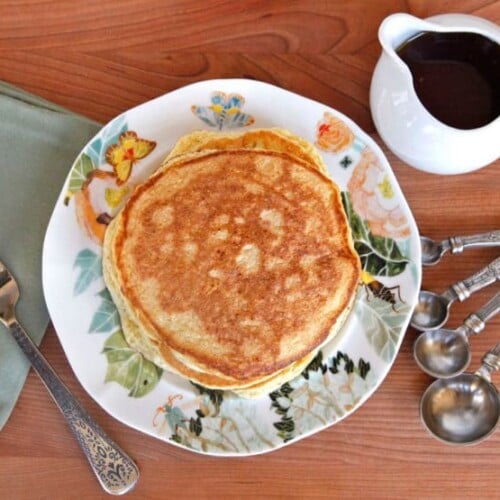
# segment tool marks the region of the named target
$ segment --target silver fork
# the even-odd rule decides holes
[[[114,495],[124,494],[134,487],[139,477],[139,471],[132,459],[119,448],[81,406],[61,380],[40,352],[30,337],[23,329],[16,319],[15,308],[19,298],[19,290],[16,280],[0,260],[0,320],[10,331],[40,377],[62,413],[76,438],[101,486],[108,493]]]

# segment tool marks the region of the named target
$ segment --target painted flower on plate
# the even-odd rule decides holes
[[[373,235],[392,238],[406,238],[410,236],[410,230],[409,223],[399,204],[400,198],[394,190],[392,182],[388,174],[373,151],[366,147],[363,151],[361,159],[355,168],[348,184],[348,188],[354,209],[368,224]]]
[[[349,148],[352,144],[355,138],[355,137],[351,129],[341,120],[328,112],[324,112],[323,119],[317,124],[317,133],[316,146],[322,150],[328,152],[338,153]]]

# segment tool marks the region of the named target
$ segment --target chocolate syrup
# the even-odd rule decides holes
[[[447,125],[461,129],[471,129],[484,126],[496,119],[500,114],[500,45],[486,37],[475,33],[461,32],[442,33],[434,32],[422,32],[408,40],[395,51],[407,65],[412,73],[414,87],[418,97],[427,110],[437,119]]]

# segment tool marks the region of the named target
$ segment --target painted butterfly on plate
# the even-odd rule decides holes
[[[112,166],[116,176],[116,181],[117,185],[122,185],[127,181],[131,174],[132,168],[135,163],[149,154],[156,146],[156,142],[140,138],[134,131],[127,131],[120,134],[118,143],[111,145],[106,152],[106,161]]]

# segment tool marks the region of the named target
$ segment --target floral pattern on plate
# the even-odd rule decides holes
[[[54,325],[76,374],[89,393],[109,412],[122,421],[146,433],[193,451],[217,455],[246,455],[270,451],[331,426],[349,415],[373,393],[389,371],[403,338],[420,285],[418,233],[411,214],[387,161],[375,143],[347,118],[323,105],[269,85],[247,80],[219,80],[195,84],[130,110],[110,123],[86,146],[73,165],[48,229],[44,251],[44,289]],[[363,281],[358,290],[351,314],[340,333],[322,349],[302,374],[268,395],[254,400],[245,400],[228,393],[206,389],[160,369],[128,346],[121,330],[119,316],[102,279],[101,248],[103,230],[125,201],[133,188],[152,173],[180,136],[203,127],[223,129],[254,125],[284,127],[316,144],[332,177],[341,189],[342,199],[363,268]],[[92,211],[82,211],[80,198],[85,188]],[[302,121],[289,122],[290,113],[302,117]],[[212,103],[208,106],[192,105],[207,100]],[[56,307],[64,300],[67,308]],[[59,279],[69,274],[71,281]],[[97,232],[91,221],[99,223]]]
[[[324,363],[321,351],[299,377],[285,384],[277,390],[269,394],[271,410],[277,415],[268,421],[267,426],[255,425],[258,409],[257,405],[244,401],[220,391],[210,390],[198,386],[194,387],[199,393],[199,405],[194,411],[183,405],[183,398],[180,394],[170,396],[165,404],[157,408],[153,420],[153,424],[161,435],[169,436],[172,441],[192,449],[209,453],[253,453],[277,446],[280,442],[285,443],[308,433],[316,428],[318,424],[325,426],[339,419],[355,407],[358,399],[375,383],[370,373],[370,365],[361,359],[356,365],[347,355],[340,352]]]

